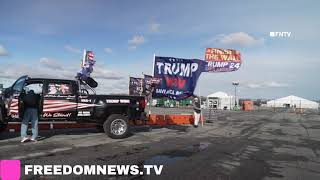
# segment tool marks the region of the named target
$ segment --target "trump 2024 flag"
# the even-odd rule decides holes
[[[162,79],[161,84],[157,85],[153,93],[153,98],[167,97],[171,99],[181,100],[192,96],[197,83],[197,81],[200,76],[201,72],[203,72],[205,68],[207,62],[201,60],[195,59],[186,59],[171,57],[165,57],[155,56],[154,67],[154,78],[158,78]]]

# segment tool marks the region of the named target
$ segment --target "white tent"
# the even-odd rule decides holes
[[[267,107],[288,107],[305,108],[318,109],[319,107],[319,103],[312,101],[299,97],[291,95],[289,96],[273,100],[268,101],[267,103]]]
[[[232,109],[234,107],[235,101],[234,96],[228,95],[228,94],[224,92],[218,91],[218,92],[211,94],[207,96],[207,106],[208,108],[219,109]]]
[[[216,92],[207,96],[208,97],[213,97],[222,98],[226,98],[231,97],[226,93],[221,91],[217,91],[219,92]]]

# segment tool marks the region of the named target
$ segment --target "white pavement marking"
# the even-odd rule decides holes
[[[10,159],[18,159],[20,160],[29,158],[33,158],[43,156],[49,155],[49,154],[65,151],[73,149],[71,148],[55,148],[57,149],[53,149],[49,151],[43,152],[32,153],[21,156],[15,156]]]

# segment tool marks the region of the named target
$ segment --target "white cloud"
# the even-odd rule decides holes
[[[40,58],[39,63],[40,61],[40,64],[48,68],[56,70],[57,69],[61,69],[63,68],[61,64],[56,60],[50,59],[46,57],[42,57],[44,58]]]
[[[149,26],[149,31],[153,33],[155,33],[160,31],[160,24],[156,23],[151,23]]]
[[[113,52],[114,51],[110,48],[104,48],[104,52],[108,53],[109,54]]]
[[[107,69],[106,67],[102,66],[95,66],[94,69],[94,73],[93,71],[92,76],[95,78],[102,79],[115,80],[119,80],[123,79],[123,75],[122,75],[118,73],[116,73]]]
[[[260,88],[263,86],[260,84],[252,83],[248,83],[250,84],[247,84],[247,87],[254,89],[256,88]]]
[[[19,77],[23,75],[28,75],[31,77],[49,78],[68,79],[74,79],[75,75],[79,71],[79,67],[77,63],[73,64],[61,64],[48,58],[40,58],[40,65],[27,65],[19,63],[14,63],[0,62],[0,66],[2,67],[4,66],[9,68],[0,68],[0,82],[5,84],[6,88],[10,85]],[[128,80],[126,80],[126,75],[122,73],[109,70],[105,65],[96,64],[93,71],[92,76],[99,84],[98,88],[96,89],[98,94],[121,93],[127,93],[128,89]]]
[[[4,64],[1,64],[1,66],[5,66],[8,68],[1,68],[0,71],[0,78],[7,79],[14,79],[14,80],[23,75],[28,75],[32,77],[56,77],[61,75],[59,71],[59,73],[52,74],[48,73],[48,69],[39,67],[40,66],[33,66],[21,64],[13,63],[8,63]]]
[[[8,51],[6,49],[3,45],[0,44],[0,56],[5,56],[9,55]]]
[[[132,39],[128,40],[129,45],[136,46],[140,45],[144,43],[145,43],[145,39],[143,35],[135,35]]]
[[[247,47],[258,45],[260,45],[264,43],[264,39],[262,38],[259,39],[249,35],[249,34],[242,32],[235,32],[237,33],[226,34],[228,35],[222,34],[217,36],[211,40],[210,39],[210,43],[215,43],[217,42],[226,45],[237,45]]]
[[[81,50],[77,48],[73,47],[69,45],[65,45],[64,48],[66,50],[70,52],[80,54],[81,52]]]
[[[134,50],[140,45],[144,43],[145,43],[146,40],[145,39],[143,35],[135,35],[132,39],[128,40],[129,47],[127,48],[130,50]]]
[[[96,89],[97,93],[100,94],[128,94],[128,92],[129,80],[124,78],[125,79],[117,80],[108,80],[96,78],[95,80],[98,82],[98,86]]]
[[[134,50],[138,47],[136,46],[129,46],[128,49],[130,50]]]
[[[290,85],[283,83],[273,81],[269,82],[267,82],[266,81],[265,86],[270,87],[279,88],[283,87],[287,87]]]

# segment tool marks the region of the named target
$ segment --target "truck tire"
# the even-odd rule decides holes
[[[129,128],[128,118],[122,115],[118,114],[112,114],[114,115],[110,115],[103,125],[104,131],[108,136],[114,139],[120,139],[124,138],[128,136],[130,132],[130,126]]]

